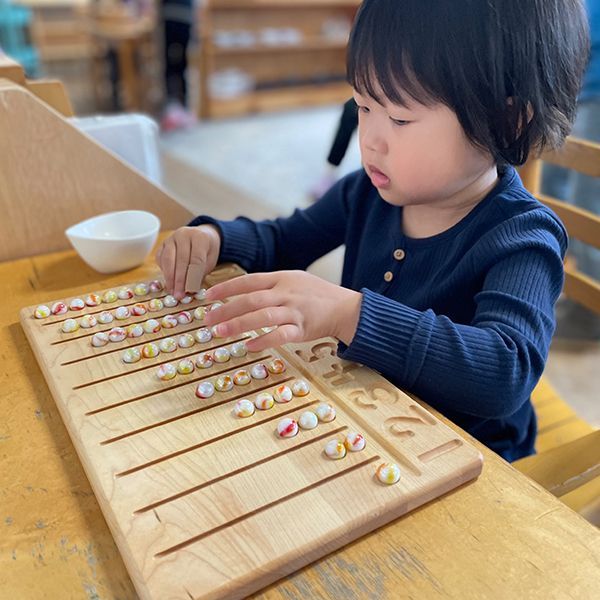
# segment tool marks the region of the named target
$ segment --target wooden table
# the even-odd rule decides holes
[[[583,599],[596,597],[600,588],[600,532],[490,451],[474,442],[485,455],[482,477],[309,566],[255,596],[262,599],[356,598],[572,598]],[[63,252],[0,264],[0,288],[3,305],[0,338],[4,366],[0,398],[0,597],[13,599],[62,598],[135,599],[135,591],[18,320],[20,307],[136,280],[148,280],[159,273],[151,257],[137,270],[114,276],[101,276],[90,269],[72,252]]]

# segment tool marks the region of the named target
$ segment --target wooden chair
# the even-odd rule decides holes
[[[543,377],[533,394],[532,398],[539,420],[540,434],[537,446],[538,454],[515,462],[515,467],[536,481],[596,525],[600,525],[600,432],[575,414],[572,408],[563,400]],[[561,218],[570,236],[600,249],[600,217],[591,213],[540,193],[540,178],[542,161],[568,168],[592,177],[600,177],[600,144],[569,137],[561,151],[543,153],[542,158],[530,160],[521,170],[521,176],[526,187]],[[577,265],[568,260],[565,265],[564,295],[600,315],[600,283],[577,270]]]

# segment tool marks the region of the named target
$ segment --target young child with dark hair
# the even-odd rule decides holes
[[[234,261],[252,273],[217,285],[208,291],[207,299],[236,297],[207,316],[206,323],[225,337],[271,325],[276,329],[247,343],[250,351],[332,335],[339,340],[338,356],[373,368],[398,387],[411,391],[511,462],[533,452],[537,423],[529,396],[543,371],[554,326],[553,308],[563,283],[562,262],[567,243],[566,232],[557,217],[525,190],[513,166],[523,164],[532,151],[559,146],[569,131],[589,47],[585,9],[579,0],[465,0],[461,2],[422,0],[365,0],[360,8],[348,44],[348,75],[359,109],[359,141],[364,168],[342,179],[317,203],[286,218],[257,222],[241,217],[224,223],[203,215],[175,232],[156,254],[170,292],[182,297],[189,265],[209,271],[220,261]],[[304,272],[314,260],[344,243],[346,247],[341,287]]]

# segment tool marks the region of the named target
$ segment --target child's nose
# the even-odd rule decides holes
[[[368,150],[380,154],[385,154],[387,151],[387,145],[385,138],[377,127],[369,127],[363,129],[360,133],[364,147]]]

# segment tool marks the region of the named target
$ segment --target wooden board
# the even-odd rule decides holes
[[[140,597],[145,598],[241,598],[438,496],[478,476],[482,466],[481,454],[417,403],[369,369],[337,359],[333,339],[253,354],[164,382],[154,375],[158,365],[232,343],[233,339],[216,340],[128,365],[120,360],[123,349],[200,327],[201,321],[95,349],[90,343],[91,335],[116,323],[64,335],[60,323],[72,313],[40,320],[33,318],[34,305],[21,310],[21,321]],[[287,363],[286,371],[201,401],[193,393],[198,382],[280,355]],[[310,380],[311,394],[241,420],[231,415],[234,401],[298,378]],[[289,439],[279,439],[274,430],[284,414],[295,417],[323,400],[332,403],[337,411],[337,419]],[[365,434],[367,448],[335,461],[322,454],[326,442],[353,430]],[[384,486],[374,477],[377,465],[390,461],[399,464],[403,476],[396,485]],[[242,273],[236,266],[225,266],[207,276],[207,286]],[[165,295],[161,293],[82,310],[78,316]],[[125,324],[180,311],[180,306],[118,323]],[[201,303],[196,301],[184,307],[190,311]]]

